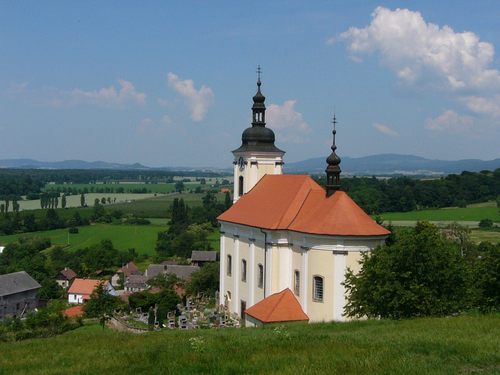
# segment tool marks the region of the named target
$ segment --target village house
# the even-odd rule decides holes
[[[198,271],[200,267],[192,265],[163,264],[150,264],[146,270],[144,275],[148,281],[160,275],[174,274],[180,279],[187,280],[190,278],[192,273]]]
[[[343,314],[346,298],[346,292],[344,287],[345,275],[348,268],[358,273],[360,267],[359,262],[363,254],[383,244],[390,232],[375,222],[340,188],[340,159],[336,153],[335,134],[336,118],[334,122],[332,151],[326,162],[326,190],[308,175],[284,175],[282,169],[284,152],[276,147],[274,132],[265,126],[265,98],[261,92],[261,83],[259,77],[252,107],[252,126],[243,131],[241,146],[234,151],[234,205],[217,218],[221,226],[220,249],[220,303],[245,320],[245,311],[258,320],[267,315],[262,309],[269,309],[271,314],[277,294],[289,289],[310,322],[346,320]],[[286,301],[290,299],[290,293],[286,292]]]
[[[114,288],[119,288],[123,286],[122,281],[123,283],[126,279],[126,278],[132,275],[142,275],[142,274],[138,269],[134,262],[131,261],[117,270],[115,274],[113,275],[111,279],[111,283]]]
[[[192,251],[191,260],[191,265],[196,266],[202,267],[205,263],[210,262],[216,262],[217,260],[217,252],[215,251]]]
[[[111,284],[107,281],[98,279],[87,279],[75,278],[68,291],[68,303],[73,304],[81,304],[89,300],[92,293],[98,285],[103,284],[106,292],[112,295],[116,295],[115,291]]]
[[[76,277],[78,275],[70,268],[66,267],[61,271],[60,271],[56,279],[57,284],[63,289],[67,289],[71,284]]]
[[[143,291],[148,289],[150,287],[147,283],[148,280],[146,276],[139,274],[133,274],[128,276],[125,280],[124,284],[124,288],[125,292],[129,293],[133,293]]]
[[[28,274],[24,271],[21,271],[7,274],[0,275],[0,320],[6,317],[11,317],[15,316],[19,317],[23,316],[26,312],[33,310],[38,307],[38,291],[42,286]]]

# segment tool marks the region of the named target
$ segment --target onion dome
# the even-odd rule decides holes
[[[274,145],[275,139],[275,134],[271,129],[266,127],[265,116],[266,107],[265,106],[265,97],[261,91],[261,84],[260,75],[261,71],[259,66],[257,71],[258,75],[257,86],[257,93],[253,96],[252,117],[252,126],[244,130],[242,137],[242,145],[237,149],[232,152],[254,151],[267,152],[283,152]]]
[[[340,157],[336,153],[336,125],[337,123],[335,115],[334,115],[332,123],[333,123],[333,132],[332,130],[333,138],[333,143],[331,147],[332,153],[326,158],[327,166],[325,171],[327,175],[326,190],[327,197],[331,196],[335,191],[340,190],[340,175],[341,171],[340,166],[341,161]]]

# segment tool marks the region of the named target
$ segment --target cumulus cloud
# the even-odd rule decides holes
[[[379,6],[372,14],[372,21],[367,27],[361,28],[352,27],[341,34],[340,38],[348,43],[349,50],[354,58],[359,59],[366,55],[377,53],[385,64],[395,71],[398,77],[405,82],[413,82],[427,72],[431,73],[441,79],[445,86],[453,90],[459,89],[484,88],[491,87],[500,88],[500,72],[490,67],[494,59],[494,47],[491,43],[483,42],[474,32],[456,32],[448,26],[441,26],[431,23],[427,23],[419,12],[403,9],[392,10]]]
[[[425,126],[429,129],[435,131],[460,131],[470,129],[474,122],[473,118],[468,116],[462,116],[458,114],[452,110],[447,110],[437,117],[433,119],[428,120]]]
[[[372,126],[379,132],[388,136],[394,137],[398,137],[400,135],[396,131],[385,125],[380,123],[374,123]]]
[[[478,114],[482,114],[497,118],[500,118],[500,95],[495,95],[491,97],[473,96],[462,97],[461,100],[470,110]]]
[[[78,102],[85,102],[93,104],[108,106],[111,105],[122,105],[126,103],[133,103],[144,104],[146,101],[146,96],[144,93],[137,91],[133,84],[127,80],[120,79],[118,82],[120,87],[118,89],[113,85],[96,90],[90,91],[86,91],[79,89],[75,89],[68,94]]]
[[[296,111],[295,108],[296,100],[287,100],[281,105],[275,104],[271,104],[266,111],[266,121],[269,125],[269,127],[276,131],[279,135],[281,140],[298,143],[303,142],[304,138],[304,135],[310,131],[310,127],[304,119],[302,113]]]
[[[193,81],[189,79],[183,80],[179,78],[176,74],[169,72],[168,75],[168,81],[170,86],[185,99],[190,109],[192,120],[198,122],[203,120],[210,105],[212,104],[214,95],[212,89],[204,85],[198,90],[195,87]]]

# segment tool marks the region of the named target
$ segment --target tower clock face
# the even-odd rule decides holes
[[[243,169],[244,171],[245,166],[245,162],[243,158],[244,157],[239,157],[238,162],[239,169],[242,171]]]

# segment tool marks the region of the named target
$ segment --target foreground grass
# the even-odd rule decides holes
[[[488,202],[481,204],[471,205],[465,208],[457,208],[457,207],[437,209],[418,210],[418,211],[386,213],[381,214],[382,219],[386,221],[394,220],[395,221],[402,221],[406,220],[411,221],[425,220],[432,221],[479,221],[483,219],[490,219],[496,222],[500,222],[500,213],[495,202]]]
[[[112,241],[115,248],[122,250],[133,248],[140,254],[154,255],[157,237],[158,232],[166,230],[167,226],[157,225],[125,225],[103,224],[96,224],[94,225],[79,227],[79,234],[69,234],[68,229],[60,229],[27,233],[5,236],[0,236],[0,243],[8,243],[15,242],[20,237],[45,237],[50,238],[53,245],[59,245],[64,246],[71,250],[83,248],[96,244],[103,240],[108,239]]]
[[[61,374],[65,373],[92,374],[189,374],[194,373],[237,374],[241,373],[280,374],[314,373],[319,374],[492,374],[500,373],[500,314],[485,316],[464,316],[449,318],[430,318],[401,321],[369,321],[340,324],[328,324],[294,325],[283,328],[207,330],[195,331],[171,331],[138,335],[115,332],[95,326],[84,327],[55,338],[29,340],[21,342],[0,344],[0,374]]]

